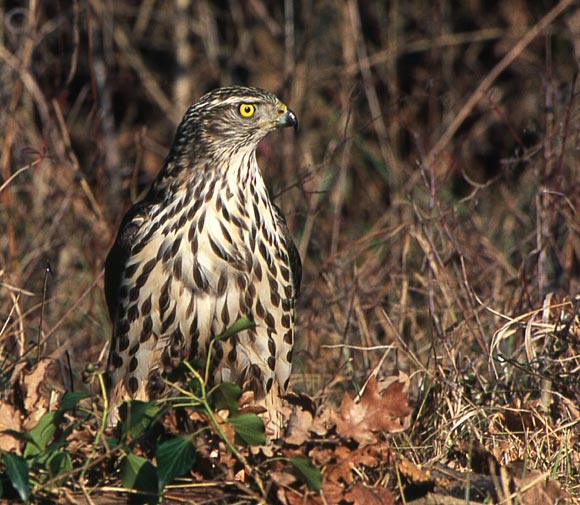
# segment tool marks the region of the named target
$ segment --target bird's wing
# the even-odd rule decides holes
[[[276,215],[276,219],[287,246],[287,248],[289,259],[289,264],[292,276],[292,280],[295,292],[295,297],[299,297],[302,275],[302,265],[300,255],[289,230],[284,216],[280,208],[276,205],[272,204]]]
[[[147,213],[147,205],[143,202],[139,202],[132,206],[125,215],[120,226],[115,242],[106,258],[105,267],[104,290],[110,318],[113,324],[115,323],[117,310],[119,303],[119,292],[123,278],[123,274],[128,260],[130,256],[135,235],[139,227]]]

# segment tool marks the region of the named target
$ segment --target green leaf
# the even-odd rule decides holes
[[[59,411],[67,411],[75,409],[78,403],[85,398],[90,397],[91,394],[84,392],[67,392],[62,398],[60,404]]]
[[[312,463],[308,458],[291,458],[290,461],[298,473],[300,477],[304,479],[311,490],[320,491],[322,484],[322,475],[319,469],[315,466]]]
[[[158,413],[162,408],[152,402],[146,402],[134,400],[123,403],[120,407],[120,414],[123,421],[123,432],[130,435],[135,438],[141,436],[154,422]]]
[[[220,410],[227,409],[230,413],[230,415],[236,414],[238,409],[238,401],[241,395],[241,388],[238,384],[226,382],[218,385],[212,394],[216,410]]]
[[[6,473],[12,485],[19,495],[22,501],[26,502],[30,495],[29,470],[28,464],[24,458],[15,454],[9,453],[4,453],[3,457],[6,468]]]
[[[66,440],[62,440],[49,445],[46,449],[41,452],[37,454],[30,460],[28,460],[29,464],[32,469],[49,469],[50,464],[50,460],[57,454],[61,452],[60,449],[68,444],[67,443]],[[43,472],[41,476],[39,476],[39,480],[44,482],[48,478],[50,477],[49,473]]]
[[[248,413],[230,417],[228,421],[234,428],[236,435],[236,443],[247,445],[260,445],[266,443],[264,423],[260,417],[252,413]]]
[[[222,340],[227,339],[241,331],[251,328],[256,326],[255,322],[247,317],[242,317],[237,320],[220,335],[215,338],[217,340]]]
[[[53,412],[49,412],[43,415],[36,426],[28,432],[31,438],[31,442],[26,445],[24,452],[24,457],[26,458],[37,455],[46,449],[48,445],[52,440],[56,431],[57,427],[61,420],[62,416],[60,412],[57,411]]]
[[[124,487],[141,491],[148,494],[150,498],[150,503],[157,503],[158,489],[157,485],[158,481],[157,468],[151,462],[144,458],[131,453],[123,460],[121,480]]]
[[[159,489],[163,489],[165,485],[171,482],[177,477],[185,474],[190,470],[195,460],[195,447],[188,437],[177,437],[168,441],[162,443],[158,445],[156,456],[158,468]]]
[[[50,477],[53,478],[65,473],[73,470],[73,467],[70,455],[70,453],[66,451],[55,451],[51,453],[50,457],[47,462],[46,466],[49,471]]]
[[[16,431],[17,430],[15,430],[9,429],[0,431],[1,434],[5,434],[11,436],[17,440],[21,441],[22,442],[33,442],[33,440],[29,433]]]

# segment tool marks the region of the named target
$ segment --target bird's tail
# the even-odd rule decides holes
[[[261,416],[265,424],[266,436],[267,440],[276,440],[283,436],[285,421],[284,423],[283,408],[283,401],[279,386],[275,382],[269,392],[265,394],[263,398],[257,401],[257,404],[262,406],[267,410]]]

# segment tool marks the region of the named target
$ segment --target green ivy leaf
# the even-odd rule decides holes
[[[91,394],[84,392],[67,392],[62,398],[60,404],[59,410],[63,412],[75,409],[78,403],[82,400],[86,398],[91,396]]]
[[[38,479],[43,482],[53,475],[50,474],[50,461],[55,455],[61,452],[60,449],[68,444],[65,439],[49,445],[45,450],[35,455],[32,459],[27,460],[32,469],[49,470],[49,472],[42,472]]]
[[[195,460],[195,447],[192,443],[189,437],[177,437],[168,441],[159,444],[156,454],[156,458],[158,467],[159,489],[163,489],[165,485],[171,482],[177,477],[185,474],[190,470]]]
[[[305,480],[310,489],[316,491],[320,491],[322,484],[322,475],[319,469],[315,466],[312,463],[308,458],[291,458],[290,461],[298,473],[301,478]]]
[[[220,383],[213,393],[213,397],[216,411],[226,409],[230,412],[230,416],[236,414],[238,410],[238,401],[241,395],[241,388],[238,384],[226,382],[224,383]]]
[[[17,430],[15,430],[9,429],[0,431],[0,433],[8,435],[22,442],[34,442],[32,438],[29,434],[30,433],[15,431]]]
[[[157,468],[151,462],[144,458],[131,453],[123,460],[121,479],[124,487],[140,491],[147,493],[149,503],[157,503],[158,499],[158,481]]]
[[[12,453],[4,453],[3,457],[6,468],[6,473],[12,485],[19,495],[22,501],[26,502],[30,496],[29,469],[28,464],[24,458]]]
[[[24,457],[26,458],[38,455],[46,449],[48,445],[52,440],[56,431],[58,425],[62,418],[62,414],[57,411],[53,412],[49,412],[43,415],[36,426],[28,432],[31,438],[31,442],[26,445],[24,452]]]
[[[53,478],[65,473],[73,470],[73,467],[70,455],[70,453],[66,451],[55,451],[51,453],[50,457],[47,462],[46,466],[49,471],[50,477]]]
[[[125,434],[129,434],[133,437],[136,438],[142,435],[153,423],[157,415],[162,408],[152,402],[146,402],[135,400],[124,402],[120,407],[120,414],[123,421],[122,427]]]
[[[255,414],[250,413],[230,417],[228,421],[234,428],[236,435],[236,443],[247,445],[260,445],[265,444],[266,440],[265,435],[265,427],[261,418]]]
[[[255,327],[256,325],[254,321],[247,317],[242,317],[237,320],[221,334],[215,338],[218,340],[223,340],[227,339],[241,331]]]

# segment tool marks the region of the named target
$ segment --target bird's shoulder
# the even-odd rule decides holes
[[[108,309],[111,320],[115,321],[115,313],[118,306],[118,296],[127,262],[131,255],[131,251],[139,232],[143,225],[148,220],[151,204],[146,199],[136,203],[126,212],[121,223],[114,243],[107,256],[105,263],[105,276],[104,280],[105,294]]]

